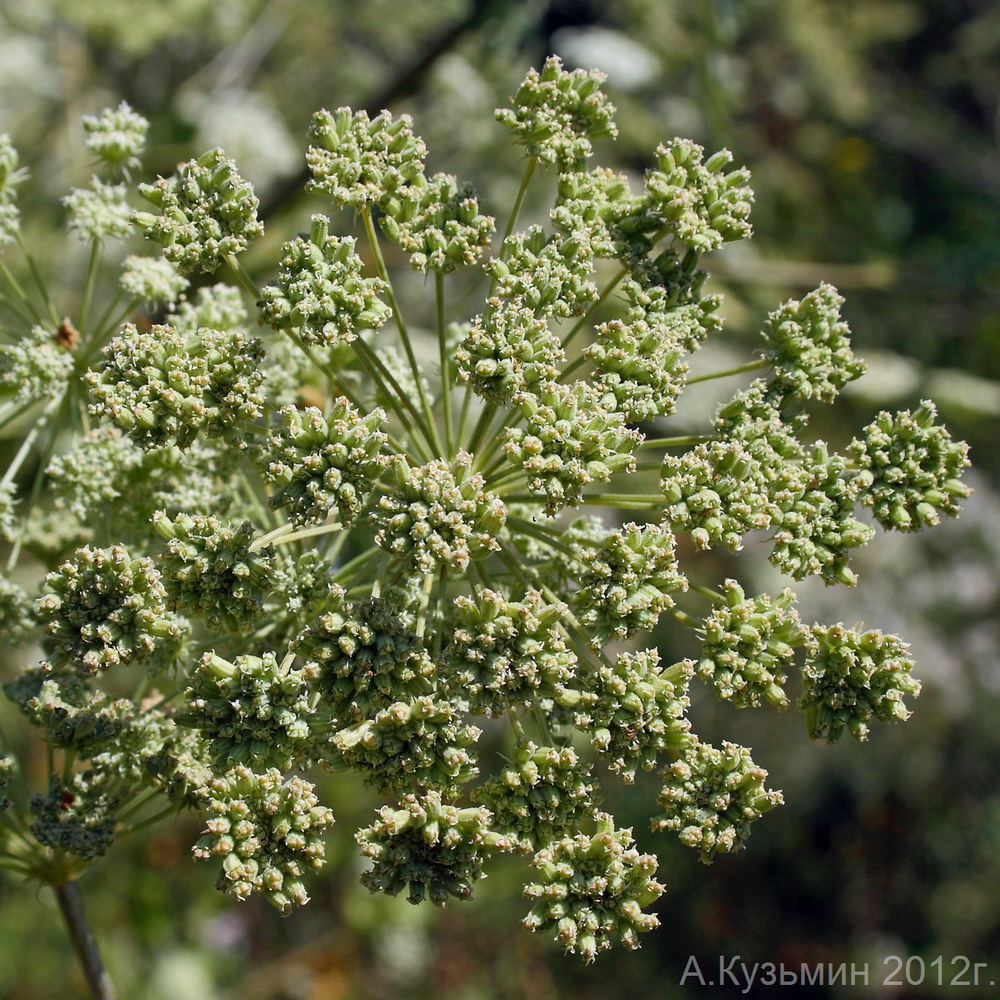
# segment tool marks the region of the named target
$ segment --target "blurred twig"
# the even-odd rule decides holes
[[[375,114],[416,90],[428,72],[441,58],[454,48],[463,37],[480,26],[505,7],[511,4],[513,0],[473,0],[467,14],[426,41],[413,59],[399,67],[394,76],[390,77],[383,88],[359,105],[371,114]],[[259,214],[265,220],[277,212],[304,187],[310,176],[308,168],[303,167],[298,173],[277,183],[262,202]]]

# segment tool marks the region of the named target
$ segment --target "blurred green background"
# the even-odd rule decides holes
[[[477,888],[475,901],[440,911],[370,895],[356,883],[360,859],[349,833],[368,821],[374,801],[360,783],[339,776],[328,794],[341,828],[308,908],[283,921],[262,903],[236,904],[212,889],[212,871],[187,860],[199,826],[193,818],[116,848],[83,882],[89,910],[120,995],[137,1000],[335,1000],[353,998],[452,1000],[731,996],[740,989],[679,982],[691,954],[715,974],[719,955],[755,962],[869,964],[871,991],[888,971],[885,956],[921,956],[926,981],[890,990],[895,997],[997,996],[995,986],[947,986],[957,955],[985,963],[1000,984],[1000,421],[1000,5],[993,0],[439,0],[35,0],[0,0],[0,130],[11,134],[33,176],[22,201],[32,240],[59,249],[60,196],[86,174],[78,118],[124,98],[152,121],[150,168],[166,173],[181,159],[221,144],[258,188],[275,246],[302,225],[309,211],[296,196],[307,119],[316,108],[343,105],[410,112],[431,150],[430,165],[475,180],[488,210],[504,209],[517,182],[518,155],[491,117],[530,66],[557,52],[568,65],[603,68],[619,111],[620,139],[599,151],[599,161],[642,176],[657,143],[676,134],[729,149],[754,173],[756,238],[706,261],[726,299],[727,333],[717,351],[745,359],[766,311],[828,279],[845,294],[856,347],[871,367],[818,435],[841,445],[881,407],[905,407],[931,395],[952,432],[972,443],[974,495],[961,519],[916,538],[879,537],[857,560],[863,582],[855,593],[802,585],[803,615],[897,631],[912,642],[924,691],[908,724],[875,730],[869,744],[808,745],[799,717],[765,710],[746,714],[704,701],[693,705],[699,733],[749,744],[788,803],[759,823],[745,851],[703,867],[693,853],[644,829],[655,786],[608,786],[605,795],[622,823],[634,823],[640,848],[658,853],[668,890],[657,907],[662,924],[638,953],[611,952],[589,968],[519,928],[521,862],[505,860]],[[0,994],[7,1000],[85,995],[51,895],[6,879],[0,882]],[[739,559],[741,579],[763,589],[783,586],[765,562]],[[786,986],[780,996],[859,996],[860,987]],[[944,986],[929,963],[942,955]]]

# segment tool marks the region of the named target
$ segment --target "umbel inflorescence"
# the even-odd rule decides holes
[[[427,175],[426,150],[408,117],[322,110],[312,118],[307,186],[327,209],[351,209],[357,235],[337,234],[333,215],[314,214],[269,265],[240,257],[262,232],[257,199],[236,164],[218,148],[130,191],[146,122],[125,105],[86,122],[89,150],[105,164],[93,186],[66,198],[68,225],[94,248],[92,270],[124,233],[123,217],[148,241],[145,254],[130,245],[117,294],[102,292],[93,269],[67,319],[42,285],[13,283],[2,292],[0,421],[27,429],[0,486],[7,568],[40,577],[35,597],[9,574],[0,578],[0,611],[6,635],[22,640],[35,629],[46,658],[8,681],[6,692],[54,749],[49,787],[18,797],[6,757],[4,865],[52,882],[73,874],[158,809],[197,808],[206,818],[195,856],[220,863],[219,888],[243,899],[258,892],[284,912],[305,901],[333,817],[314,769],[355,770],[386,799],[370,825],[357,832],[370,889],[438,903],[469,897],[496,852],[523,852],[531,928],[589,959],[656,926],[655,855],[643,852],[600,802],[601,785],[649,773],[660,785],[642,848],[675,834],[705,860],[742,847],[755,819],[782,801],[749,749],[702,741],[688,717],[697,684],[737,707],[799,705],[811,737],[863,739],[872,720],[904,720],[919,686],[900,638],[863,628],[803,621],[793,594],[750,592],[736,579],[698,579],[695,550],[739,551],[751,539],[791,579],[855,585],[854,551],[875,534],[864,512],[888,530],[914,531],[954,515],[968,491],[958,478],[969,460],[928,401],[911,411],[879,414],[842,452],[807,434],[807,406],[830,403],[865,367],[852,351],[840,297],[829,284],[781,305],[766,320],[752,371],[696,433],[674,434],[692,356],[722,329],[721,295],[705,291],[704,255],[751,234],[749,172],[681,138],[657,148],[642,185],[590,162],[594,140],[615,136],[614,111],[597,72],[568,71],[553,57],[496,113],[524,152],[525,174],[503,236],[470,187],[451,175]],[[25,256],[14,187],[24,179],[12,143],[0,139],[0,245]],[[425,275],[428,306],[410,326],[383,250]],[[452,314],[446,278],[461,269],[480,276],[484,295],[472,314]],[[518,228],[525,189],[547,170],[556,194],[548,217]],[[668,637],[655,648],[649,633],[671,621],[701,653],[672,659]]]

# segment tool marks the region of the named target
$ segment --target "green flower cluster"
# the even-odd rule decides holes
[[[544,382],[537,393],[521,392],[513,397],[526,427],[509,427],[505,433],[504,451],[511,462],[520,465],[528,475],[526,483],[528,490],[544,499],[547,513],[552,514],[566,506],[577,506],[583,502],[583,488],[593,482],[608,482],[616,472],[633,470],[635,463],[633,452],[642,440],[642,433],[627,426],[624,414],[608,409],[599,390],[580,380],[570,385],[556,382]]]
[[[72,669],[53,669],[49,663],[44,663],[25,669],[15,679],[4,686],[4,692],[19,708],[33,725],[44,732],[47,740],[52,746],[90,757],[100,752],[121,736],[123,730],[136,715],[134,703],[128,698],[114,699],[104,692],[93,689],[81,675]]]
[[[369,783],[383,791],[400,791],[415,782],[424,788],[437,789],[450,796],[457,794],[458,786],[477,776],[476,758],[467,748],[479,739],[481,729],[461,723],[461,713],[449,702],[424,695],[407,702],[394,702],[374,716],[337,732],[331,742],[349,765],[361,772]]]
[[[78,438],[71,449],[65,453],[53,457],[45,471],[58,490],[57,505],[65,508],[81,519],[100,505],[110,503],[122,496],[121,489],[126,486],[122,478],[138,469],[142,461],[143,453],[116,427],[106,425],[94,429],[87,434]]]
[[[164,304],[173,305],[189,285],[188,281],[169,260],[159,257],[152,257],[140,255],[130,255],[124,259],[120,280],[121,287],[133,298],[150,306]]]
[[[307,188],[328,196],[336,205],[350,207],[357,211],[401,195],[424,171],[425,144],[411,131],[412,119],[406,114],[394,120],[387,110],[371,119],[365,111],[352,112],[350,108],[342,107],[333,113],[323,110],[314,114],[309,131],[310,146],[306,158],[312,177]]]
[[[473,188],[469,185],[461,185],[453,175],[439,173],[428,179],[420,172],[405,189],[405,197],[395,196],[381,203],[385,215],[380,222],[385,235],[410,256],[411,266],[422,272],[430,270],[441,274],[450,272],[461,266],[473,264],[489,244],[495,230],[495,220],[490,216],[482,214]]]
[[[173,177],[158,179],[154,184],[139,184],[139,193],[157,209],[159,213],[135,212],[131,218],[147,238],[162,245],[164,257],[185,275],[194,271],[213,273],[224,260],[242,253],[252,241],[263,233],[263,227],[257,217],[258,200],[250,184],[239,175],[235,163],[220,149],[215,149],[181,165]]]
[[[581,161],[592,155],[592,139],[616,136],[615,109],[600,88],[606,76],[598,71],[576,70],[570,73],[563,70],[561,59],[552,55],[547,59],[541,72],[531,69],[512,100],[513,108],[497,109],[497,121],[511,130],[529,155],[547,163],[553,163],[565,170],[573,169]]]
[[[72,346],[59,337],[59,332],[37,325],[32,327],[22,342],[0,345],[0,386],[15,389],[15,399],[24,401],[58,397],[62,395],[74,369],[74,354]]]
[[[598,547],[582,549],[579,559],[580,567],[576,574],[581,588],[574,596],[574,606],[581,622],[592,631],[592,646],[598,648],[609,640],[627,638],[641,631],[651,630],[662,613],[675,604],[671,595],[687,589],[687,579],[679,572],[675,552],[674,537],[668,528],[655,524],[639,525],[630,521],[620,530],[608,534]]]
[[[889,530],[913,531],[939,522],[941,512],[953,517],[958,514],[960,501],[970,495],[971,489],[959,480],[962,470],[969,465],[968,446],[963,442],[954,442],[945,428],[936,423],[937,413],[934,403],[925,399],[915,411],[903,411],[893,415],[883,411],[863,432],[863,438],[852,441],[849,449],[862,472],[858,477],[860,502],[871,508],[880,525]]]
[[[755,764],[746,748],[727,742],[720,749],[693,738],[680,758],[666,769],[666,780],[658,802],[664,814],[654,820],[654,829],[674,831],[684,844],[698,850],[702,861],[709,864],[717,853],[731,852],[742,847],[750,831],[750,824],[761,815],[783,802],[780,792],[764,789],[767,771]]]
[[[331,811],[319,803],[313,785],[299,777],[284,778],[279,770],[271,768],[259,773],[239,763],[221,777],[211,778],[199,791],[209,816],[204,833],[192,850],[197,859],[222,858],[222,866],[218,881],[218,887],[242,901],[259,892],[282,913],[288,913],[293,907],[307,903],[309,897],[301,877],[308,871],[321,869],[325,860],[324,833],[335,822]]]
[[[737,580],[726,580],[723,586],[723,597],[704,620],[702,658],[698,667],[698,674],[712,684],[718,696],[740,707],[756,707],[766,700],[781,709],[788,705],[788,697],[783,688],[789,670],[794,664],[796,648],[809,643],[810,637],[793,606],[796,594],[786,588],[774,601],[767,593],[748,600]]]
[[[243,655],[230,662],[211,651],[202,656],[185,695],[187,709],[178,721],[200,731],[208,742],[216,771],[224,772],[236,764],[285,769],[310,758],[316,697],[312,684],[317,668],[313,663],[296,669],[287,660],[279,663],[274,653],[265,653],[262,657]]]
[[[574,678],[577,659],[565,640],[559,624],[568,609],[563,603],[548,604],[537,590],[528,591],[520,601],[509,601],[493,590],[483,589],[473,598],[462,595],[454,599],[459,618],[444,656],[455,695],[467,701],[473,712],[499,716],[510,706],[539,704],[558,695],[564,686]]]
[[[725,172],[734,159],[728,150],[721,150],[703,162],[704,148],[689,140],[676,138],[656,148],[657,168],[647,173],[646,188],[648,196],[667,227],[684,245],[699,253],[710,251],[729,241],[744,239],[752,234],[749,217],[754,195],[749,186],[749,172],[744,168]]]
[[[576,709],[575,725],[591,733],[593,746],[604,756],[610,769],[619,774],[627,783],[633,783],[636,769],[653,770],[661,753],[675,753],[688,744],[690,724],[685,714],[689,704],[687,689],[694,672],[694,661],[686,660],[662,668],[657,649],[647,649],[634,652],[622,651],[613,663],[603,663],[582,680],[587,684],[583,695],[574,691],[563,701]]]
[[[0,249],[16,240],[20,231],[20,215],[16,200],[16,188],[27,176],[26,168],[19,168],[19,155],[8,134],[4,133],[0,135]]]
[[[349,525],[359,513],[386,462],[381,452],[388,438],[379,428],[387,415],[378,408],[363,416],[345,397],[338,397],[326,415],[314,407],[299,409],[289,406],[280,410],[286,426],[270,438],[265,477],[276,489],[268,501],[274,510],[287,507],[290,519],[297,524],[320,523],[335,511],[340,524]]]
[[[91,393],[91,414],[110,419],[129,434],[136,444],[147,449],[175,443],[182,447],[189,446],[201,432],[239,446],[246,440],[246,423],[261,416],[264,399],[261,389],[263,377],[257,366],[264,354],[261,342],[238,331],[200,329],[188,336],[167,325],[153,327],[143,332],[129,322],[104,350],[105,358],[99,370],[86,373]]]
[[[167,610],[167,590],[151,559],[132,557],[124,546],[116,545],[106,549],[84,547],[44,579],[47,591],[36,603],[36,616],[45,629],[50,647],[49,662],[55,665],[69,664],[90,673],[118,665],[150,660],[160,644],[176,641],[183,633],[182,623]]]
[[[506,509],[499,496],[484,489],[485,479],[472,471],[473,455],[460,451],[451,462],[437,460],[413,469],[403,456],[396,456],[389,466],[394,492],[383,495],[371,519],[376,528],[375,542],[417,572],[426,574],[441,569],[452,576],[464,574],[473,560],[481,560],[501,547],[496,537],[506,522]]]
[[[841,387],[865,373],[865,363],[853,354],[850,346],[848,325],[840,319],[840,308],[844,300],[833,286],[824,283],[800,301],[791,300],[769,315],[763,334],[768,344],[767,356],[774,369],[772,380],[773,389],[778,395],[833,402]]]
[[[124,104],[85,123],[87,147],[103,161],[101,176],[66,199],[67,226],[92,242],[80,300],[59,325],[43,273],[22,241],[13,191],[24,175],[9,139],[0,137],[0,242],[26,259],[0,269],[5,325],[0,350],[0,424],[15,441],[0,477],[0,533],[11,549],[0,585],[0,625],[6,638],[40,640],[48,660],[22,670],[4,690],[51,749],[32,803],[31,831],[0,839],[0,862],[63,880],[106,851],[115,837],[183,807],[208,813],[194,855],[222,863],[218,886],[240,900],[259,893],[284,913],[307,900],[305,875],[321,866],[333,817],[308,779],[310,767],[356,772],[389,801],[357,836],[369,889],[437,903],[466,898],[496,852],[533,853],[527,924],[589,960],[619,940],[632,949],[658,921],[645,910],[662,894],[655,863],[598,803],[607,783],[652,771],[662,784],[652,831],[674,833],[705,860],[743,846],[753,822],[782,800],[745,747],[700,740],[688,715],[699,682],[738,707],[789,706],[788,678],[798,673],[809,736],[864,738],[871,720],[904,720],[918,687],[905,643],[895,635],[800,622],[791,589],[751,597],[737,578],[706,586],[717,546],[737,553],[755,531],[774,567],[791,578],[855,585],[851,556],[876,533],[857,513],[868,506],[881,526],[908,532],[958,513],[967,451],[938,424],[933,404],[878,417],[840,454],[808,435],[808,416],[860,374],[836,290],[827,284],[774,310],[763,324],[764,350],[746,365],[689,376],[689,357],[722,329],[721,295],[707,292],[702,255],[750,234],[748,172],[682,138],[660,145],[640,191],[616,170],[584,168],[596,140],[617,132],[600,73],[566,69],[552,57],[497,115],[527,155],[502,240],[473,190],[448,173],[426,174],[426,150],[405,115],[318,111],[309,129],[308,188],[351,212],[313,215],[308,233],[261,247],[250,267],[235,259],[262,230],[255,193],[218,148],[137,189],[156,209],[130,216],[163,255],[124,257],[119,288],[105,288],[112,237],[121,235],[147,125]],[[712,412],[687,385],[757,371]],[[686,648],[668,629],[689,630],[698,658],[661,662],[660,648]],[[553,167],[548,214],[529,189],[540,165]],[[225,260],[238,286],[207,278]],[[353,213],[357,235],[332,231]]]
[[[491,403],[508,406],[519,394],[532,394],[544,384],[555,379],[565,355],[556,336],[550,331],[546,320],[537,316],[531,308],[501,304],[500,299],[489,300],[487,312],[476,318],[455,354],[459,378],[474,385],[477,392]]]
[[[129,231],[131,210],[126,199],[127,190],[125,184],[109,185],[95,177],[90,188],[74,190],[62,200],[67,212],[69,228],[79,234],[82,239],[97,242],[107,239],[123,237]]]
[[[485,876],[481,867],[491,853],[510,849],[510,841],[490,828],[491,814],[485,807],[460,808],[445,802],[439,792],[430,789],[424,796],[404,795],[397,809],[387,805],[379,811],[379,820],[355,834],[363,855],[371,860],[372,866],[360,879],[369,889],[395,895],[406,888],[408,901],[416,904],[428,898],[437,905],[444,905],[450,897],[467,900],[472,894],[474,882]]]
[[[379,278],[363,276],[363,262],[356,252],[354,238],[339,238],[329,234],[329,220],[323,215],[313,215],[309,237],[301,236],[283,246],[277,278],[262,290],[260,303],[261,315],[272,327],[294,329],[303,343],[331,347],[353,341],[363,329],[379,329],[389,318],[391,310],[379,297],[386,284]]]
[[[153,528],[166,543],[166,550],[157,560],[165,588],[173,604],[187,614],[204,615],[211,628],[220,627],[238,633],[250,631],[262,612],[263,599],[269,588],[273,554],[270,548],[251,548],[254,530],[249,521],[232,528],[213,516],[179,514],[171,519],[164,511],[156,511],[152,519]]]
[[[101,160],[109,169],[126,174],[132,169],[139,166],[139,155],[144,149],[149,125],[148,121],[132,109],[126,102],[122,101],[115,109],[107,108],[98,116],[83,116],[82,123],[85,134],[85,146]]]
[[[399,700],[407,701],[430,692],[430,677],[435,673],[435,666],[424,644],[395,602],[384,597],[355,602],[347,601],[344,590],[338,587],[330,596],[328,610],[306,628],[291,644],[300,657],[319,664],[318,687],[333,718],[342,724],[370,718]]]
[[[535,851],[552,839],[569,835],[595,814],[596,791],[590,767],[582,762],[572,747],[539,746],[529,741],[515,747],[512,760],[499,774],[474,790],[473,797],[488,807],[493,815],[493,827],[517,842],[521,851]]]
[[[817,650],[803,669],[803,692],[799,705],[804,711],[810,736],[836,742],[847,728],[857,740],[865,740],[869,732],[868,723],[873,717],[880,721],[906,720],[911,713],[904,703],[904,697],[918,695],[922,685],[909,674],[914,663],[908,656],[908,645],[897,636],[871,630],[861,633],[838,624],[830,626],[813,625],[809,631],[810,638],[817,644]]]
[[[618,940],[633,950],[639,947],[638,934],[655,928],[659,923],[656,916],[642,912],[666,890],[654,877],[658,862],[654,856],[641,854],[634,848],[630,829],[616,829],[612,815],[601,813],[597,815],[596,832],[591,836],[580,834],[555,840],[536,853],[532,861],[539,880],[525,885],[525,895],[534,902],[523,924],[532,931],[555,929],[557,942],[568,952],[579,953],[587,963]]]

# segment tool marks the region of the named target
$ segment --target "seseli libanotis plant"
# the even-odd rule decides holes
[[[699,580],[693,550],[740,550],[749,536],[788,577],[855,586],[851,554],[875,535],[863,508],[885,529],[912,532],[958,513],[967,449],[938,424],[933,403],[879,416],[840,453],[807,436],[806,405],[829,402],[863,371],[831,285],[779,305],[765,323],[757,356],[738,368],[688,377],[689,358],[722,327],[720,295],[704,292],[704,255],[751,234],[749,172],[683,138],[659,145],[640,191],[612,169],[588,167],[593,140],[615,137],[614,111],[597,72],[567,71],[552,57],[496,116],[524,150],[524,177],[500,235],[468,185],[425,168],[425,147],[407,116],[320,110],[309,128],[310,190],[356,218],[358,235],[342,235],[324,213],[286,244],[259,286],[240,257],[262,231],[255,194],[222,149],[212,150],[152,183],[131,187],[147,124],[125,105],[84,121],[88,147],[103,165],[90,187],[65,198],[68,224],[93,251],[78,301],[55,304],[21,237],[14,186],[24,178],[9,140],[0,143],[0,240],[25,266],[3,263],[0,420],[24,436],[0,483],[0,527],[9,545],[0,608],[7,638],[40,641],[45,659],[25,666],[4,689],[48,744],[48,785],[27,792],[10,757],[0,865],[63,889],[122,836],[185,808],[206,817],[193,855],[216,863],[219,888],[241,899],[260,893],[283,913],[304,902],[334,817],[308,777],[316,766],[359,771],[387,802],[355,837],[368,864],[361,880],[369,889],[437,903],[468,898],[494,853],[526,855],[527,925],[589,961],[617,941],[633,949],[658,920],[648,909],[663,892],[655,861],[600,803],[601,784],[655,771],[663,787],[643,846],[672,833],[707,861],[743,846],[754,820],[782,801],[746,747],[702,741],[687,718],[691,688],[700,683],[737,707],[798,705],[812,738],[866,737],[871,721],[905,720],[919,688],[904,641],[879,631],[803,622],[792,590],[749,594],[737,580]],[[696,434],[669,433],[686,384],[753,372]],[[383,249],[425,275],[431,331],[408,325]],[[700,657],[665,663],[647,635],[666,616],[699,638]],[[524,192],[542,170],[557,184],[547,223],[517,228]],[[460,269],[483,280],[476,314],[454,313],[448,278]],[[133,227],[155,247],[116,258],[109,247]],[[503,755],[479,749],[483,727],[506,734]],[[109,293],[99,279],[120,260],[120,285]],[[22,584],[35,568],[38,596]]]

